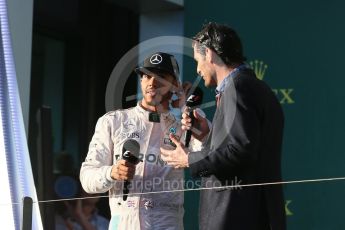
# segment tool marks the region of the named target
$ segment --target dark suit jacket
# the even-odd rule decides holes
[[[207,187],[225,185],[239,185],[281,181],[281,154],[284,118],[281,106],[270,88],[262,81],[257,79],[253,71],[249,69],[242,69],[231,79],[231,83],[227,86],[221,97],[220,103],[214,116],[210,135],[203,151],[189,154],[190,173],[195,177],[202,177],[202,186]],[[229,189],[220,189],[204,190],[200,192],[199,229],[259,230],[285,230],[286,226],[282,186],[278,185],[268,186],[240,187]]]

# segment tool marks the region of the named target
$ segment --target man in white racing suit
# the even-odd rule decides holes
[[[167,148],[174,148],[168,134],[172,133],[179,139],[182,134],[181,125],[178,121],[169,111],[169,101],[179,85],[178,80],[179,71],[177,61],[172,55],[160,52],[152,55],[145,59],[143,65],[135,70],[140,75],[143,98],[135,107],[129,109],[112,111],[104,115],[98,120],[93,138],[90,143],[88,154],[81,168],[80,175],[81,184],[87,193],[101,193],[109,191],[109,203],[112,216],[109,229],[167,229],[176,230],[183,229],[183,202],[184,196],[183,192],[153,193],[154,192],[183,189],[183,183],[184,173],[182,169],[175,169],[166,165],[160,158],[160,147]],[[142,161],[135,165],[121,159],[123,143],[130,139],[136,140],[140,145],[140,152],[139,157]],[[125,180],[130,181],[129,192],[127,200],[123,201],[123,188]],[[190,148],[196,150],[201,147],[201,143],[195,139],[191,143]]]

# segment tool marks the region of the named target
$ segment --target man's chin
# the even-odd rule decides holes
[[[153,97],[147,96],[142,99],[146,101],[144,102],[148,105],[152,106],[156,106],[161,104],[166,101],[169,101],[171,97],[171,93],[168,93],[163,95],[159,94],[158,94]]]
[[[204,83],[205,87],[210,88],[217,86],[216,82],[210,81],[205,81]]]
[[[209,88],[213,86],[212,85],[210,82],[204,82],[205,87]]]

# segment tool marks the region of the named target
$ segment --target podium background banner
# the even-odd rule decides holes
[[[296,0],[281,2],[271,0],[267,1],[225,1],[216,0],[212,1],[185,1],[185,37],[191,37],[198,32],[203,24],[209,21],[214,21],[226,24],[234,28],[242,39],[245,55],[257,74],[272,88],[282,105],[285,116],[285,123],[283,153],[283,181],[336,177],[343,177],[345,173],[344,167],[345,157],[343,146],[345,134],[345,99],[344,95],[345,75],[344,69],[345,63],[345,32],[344,27],[345,15],[342,11],[345,7],[345,2],[339,1],[326,2],[321,0],[300,2]],[[345,204],[345,185],[343,180],[340,181],[284,185],[288,229],[345,229],[345,222],[343,208]],[[185,229],[197,229],[194,224],[197,218],[197,196],[194,192],[186,195],[186,208]],[[191,59],[184,58],[184,78],[193,81],[196,71],[195,62]],[[214,92],[207,90],[207,94],[204,102],[214,100]],[[208,117],[212,116],[214,108],[206,109]]]

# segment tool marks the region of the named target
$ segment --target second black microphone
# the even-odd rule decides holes
[[[122,152],[122,159],[123,159],[131,163],[136,165],[137,164],[140,162],[139,157],[140,149],[140,145],[137,141],[132,139],[127,139],[123,145]],[[124,180],[123,195],[123,200],[126,201],[128,196],[130,182],[126,180],[125,182]]]
[[[195,118],[193,113],[194,109],[202,103],[203,94],[202,90],[198,87],[196,87],[192,93],[191,93],[186,102],[186,106],[189,112],[188,113],[188,114],[191,119],[191,125],[193,128]],[[191,130],[187,130],[185,134],[185,147],[189,148],[189,144],[191,139],[192,132]]]

